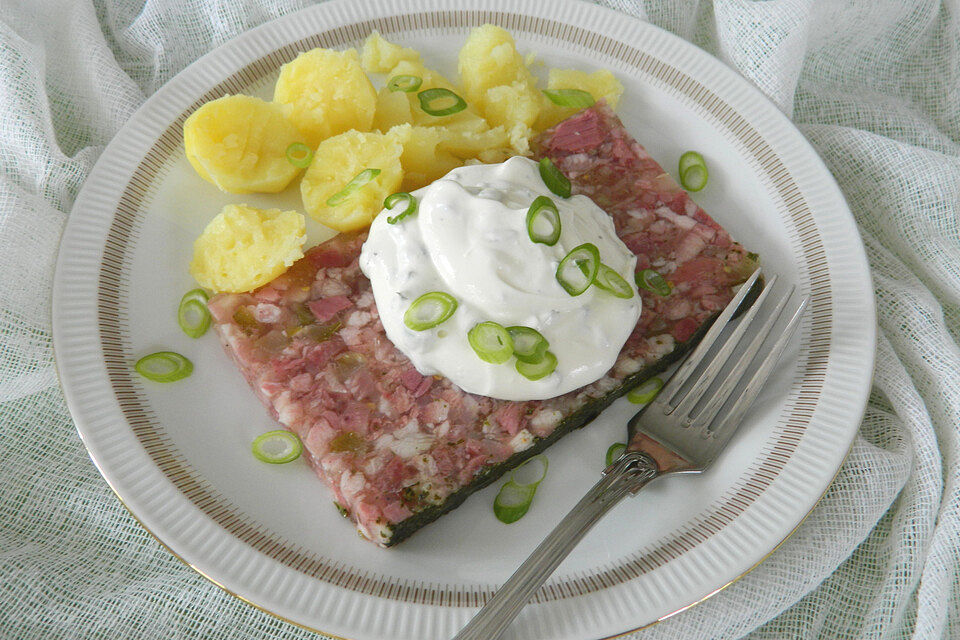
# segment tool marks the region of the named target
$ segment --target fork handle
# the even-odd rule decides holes
[[[625,496],[635,494],[651,480],[660,475],[660,470],[651,456],[641,451],[632,451],[626,453],[604,470],[602,477],[546,537],[527,559],[459,633],[452,640],[498,640],[530,599],[591,528],[615,505]]]

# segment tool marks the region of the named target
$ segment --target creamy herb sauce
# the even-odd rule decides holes
[[[360,257],[360,268],[371,281],[376,303],[387,336],[423,375],[442,374],[467,392],[508,400],[533,400],[557,396],[598,380],[614,365],[617,355],[636,324],[641,310],[641,297],[618,298],[594,285],[577,297],[570,296],[555,279],[558,262],[573,248],[588,241],[599,247],[601,260],[632,284],[636,258],[616,236],[613,219],[584,195],[563,199],[550,192],[540,178],[536,162],[517,156],[501,164],[464,166],[416,192],[420,211],[396,224],[387,224],[387,217],[397,212],[382,212],[374,221]],[[523,325],[537,329],[547,340],[559,363],[554,373],[533,382],[516,372],[514,358],[499,366],[482,361],[468,344],[467,333],[475,324],[489,320],[508,326]],[[429,291],[445,291],[456,298],[459,306],[452,317],[438,327],[415,332],[404,325],[403,314],[416,298]],[[531,242],[526,226],[526,213],[534,197],[548,195],[558,207],[563,230],[554,247]]]

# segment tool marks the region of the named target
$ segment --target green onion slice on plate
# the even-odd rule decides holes
[[[458,306],[457,300],[451,295],[441,291],[432,291],[419,296],[410,306],[404,314],[404,324],[413,331],[423,331],[435,327],[449,319],[454,313]]]
[[[208,294],[202,289],[197,288],[186,293],[181,299],[177,311],[178,323],[185,334],[192,338],[200,338],[208,329],[211,322],[211,316],[206,304],[208,300]]]
[[[627,444],[618,442],[611,445],[608,449],[605,456],[605,462],[607,468],[615,461],[621,457],[627,448]]]
[[[545,184],[550,190],[550,191],[563,198],[569,198],[571,194],[571,183],[561,172],[552,161],[550,158],[542,158],[539,163],[539,173]]]
[[[336,206],[342,203],[359,189],[377,177],[382,171],[377,168],[367,168],[360,172],[350,180],[344,188],[328,198],[326,205],[332,207]]]
[[[541,359],[535,362],[528,362],[518,359],[515,366],[517,371],[529,380],[534,381],[541,379],[553,372],[556,368],[558,363],[555,355],[550,351],[546,351]]]
[[[593,243],[584,243],[571,250],[559,263],[556,273],[556,279],[568,294],[572,296],[578,296],[585,292],[595,281],[599,270],[600,260],[599,249]]]
[[[284,430],[275,430],[259,435],[253,442],[251,447],[253,455],[261,461],[272,464],[281,464],[288,463],[296,459],[301,455],[302,447],[300,439],[294,434]]]
[[[706,166],[704,158],[701,154],[695,151],[688,151],[680,155],[678,172],[681,176],[686,170],[695,165]]]
[[[467,104],[464,99],[449,89],[437,87],[421,91],[417,94],[421,108],[426,113],[436,117],[451,115],[462,111],[467,108]]]
[[[531,327],[523,326],[512,326],[507,328],[507,330],[513,342],[513,353],[519,361],[534,363],[538,362],[542,360],[550,344],[541,333]]]
[[[697,164],[691,166],[681,174],[681,184],[687,191],[696,192],[702,190],[707,184],[709,176],[706,166]]]
[[[494,502],[493,508],[495,516],[503,523],[508,524],[515,522],[524,516],[528,511],[540,483],[545,476],[548,468],[548,459],[542,454],[533,457],[514,471],[510,479],[503,485]]]
[[[286,157],[289,162],[296,167],[301,168],[305,168],[309,166],[312,160],[314,151],[304,143],[296,142],[289,145],[286,150]]]
[[[549,100],[555,104],[562,107],[569,107],[582,109],[592,106],[595,102],[594,98],[589,92],[578,89],[547,89],[542,91]]]
[[[501,364],[505,362],[513,355],[514,347],[510,333],[501,325],[492,321],[486,321],[475,325],[468,333],[468,342],[479,357],[486,362],[494,364]]]
[[[387,84],[388,91],[395,92],[399,91],[409,93],[418,90],[424,81],[420,77],[412,75],[398,75],[390,78]]]
[[[624,278],[612,268],[602,263],[599,266],[596,279],[594,283],[596,286],[620,298],[632,298],[634,294],[634,290]]]
[[[526,227],[531,241],[549,246],[555,245],[561,235],[561,222],[558,210],[555,204],[549,197],[539,196],[533,201],[526,214]]]
[[[417,198],[406,192],[397,192],[387,197],[384,201],[384,208],[391,211],[395,208],[396,205],[402,201],[405,203],[404,209],[396,215],[387,218],[388,224],[395,224],[416,212],[418,207],[418,202]]]
[[[658,273],[652,269],[645,269],[635,274],[635,279],[638,286],[653,292],[661,296],[667,296],[671,293],[672,289],[669,283]]]
[[[630,391],[627,395],[628,400],[634,404],[643,405],[650,404],[664,386],[663,380],[658,377],[654,377],[647,380],[637,387]]]
[[[155,382],[166,383],[173,382],[187,377],[193,372],[193,365],[191,361],[179,353],[168,351],[160,351],[140,358],[134,365],[135,370],[144,377]]]

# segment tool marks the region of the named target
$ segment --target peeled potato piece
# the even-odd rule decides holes
[[[369,73],[386,73],[393,69],[402,59],[412,62],[420,62],[420,54],[413,49],[401,47],[386,40],[374,29],[364,42],[361,55],[362,65],[365,71]]]
[[[302,248],[306,238],[304,216],[298,212],[275,209],[262,210],[244,205],[227,205],[206,227],[194,244],[193,259],[189,268],[191,274],[201,286],[217,291],[234,292],[247,292],[266,284],[285,272],[290,265],[303,256]]]
[[[301,182],[301,190],[304,206],[313,219],[338,231],[344,232],[365,228],[382,209],[384,199],[399,189],[403,175],[401,164],[402,145],[395,135],[349,131],[327,139],[318,146],[312,161]],[[342,202],[332,206],[327,204],[327,200],[342,190],[359,174],[366,169],[380,169],[380,174],[354,191]]]
[[[353,48],[342,52],[317,48],[301,54],[291,62],[282,66],[275,88],[274,101],[283,105],[285,113],[304,135],[304,142],[314,148],[327,138],[352,129],[367,131],[371,129],[376,103],[376,91],[361,67],[359,56]]]
[[[199,175],[222,190],[230,193],[279,192],[286,188],[299,170],[286,159],[286,148],[301,137],[296,127],[286,119],[280,106],[256,98],[242,95],[231,95],[208,102],[194,112],[184,123],[184,141],[187,158]]]
[[[443,140],[444,129],[438,127],[417,127],[407,124],[391,128],[387,135],[394,137],[402,146],[401,163],[403,170],[402,190],[411,191],[424,186],[442,177],[451,170],[462,165],[462,161],[450,152],[439,147]]]
[[[550,69],[548,83],[548,89],[577,89],[589,92],[595,100],[604,100],[610,108],[615,109],[624,90],[623,86],[609,70],[600,70],[590,73],[578,70],[560,69]],[[537,128],[542,130],[551,127],[575,113],[579,109],[558,106],[543,95],[543,108],[537,123]]]

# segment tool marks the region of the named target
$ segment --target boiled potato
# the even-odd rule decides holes
[[[285,116],[279,106],[256,98],[242,95],[231,95],[208,102],[195,111],[184,123],[184,140],[186,155],[190,163],[201,177],[224,191],[234,193],[281,192],[300,171],[286,159],[286,148],[301,137],[297,129]]]
[[[586,91],[592,95],[595,100],[604,100],[612,109],[616,108],[624,90],[623,86],[609,70],[599,70],[592,73],[577,70],[561,69],[550,69],[548,80],[548,89],[577,89]],[[562,120],[577,112],[577,108],[563,107],[556,105],[544,96],[543,101],[544,105],[536,127],[542,130],[553,126]]]
[[[300,55],[291,62],[282,66],[275,88],[274,101],[283,105],[286,115],[302,132],[305,143],[314,148],[327,138],[352,129],[367,131],[371,129],[376,103],[376,91],[361,67],[359,56],[355,50],[351,49],[341,52],[327,49],[314,49]]]
[[[318,222],[342,232],[365,228],[382,209],[383,200],[392,193],[398,191],[403,175],[400,158],[404,148],[398,138],[387,134],[349,131],[324,140],[318,147],[312,161],[301,182],[301,192],[305,209]],[[379,169],[381,173],[348,196],[343,202],[332,206],[327,204],[328,199],[344,189],[353,179],[365,169]]]
[[[377,31],[373,31],[364,42],[361,57],[363,69],[370,73],[386,73],[392,70],[402,60],[419,63],[421,58],[419,53],[413,49],[401,47],[384,39]]]
[[[422,84],[416,92],[391,91],[386,87],[382,88],[378,95],[377,105],[382,112],[375,117],[379,126],[390,125],[386,128],[407,122],[419,126],[441,126],[462,125],[471,126],[481,129],[486,128],[486,123],[469,102],[466,109],[454,114],[443,116],[430,115],[422,109],[417,93],[433,88],[444,88],[462,96],[462,91],[440,74],[427,68],[421,63],[402,60],[386,75],[390,77],[401,75],[412,75],[422,79]],[[405,109],[402,102],[406,102]]]
[[[201,286],[217,291],[234,292],[247,292],[266,284],[285,272],[290,265],[303,256],[302,248],[306,238],[304,216],[298,212],[275,209],[262,210],[242,205],[227,205],[206,227],[194,244],[193,259],[189,268],[192,275]]]
[[[535,80],[525,64],[523,57],[517,52],[513,38],[505,29],[491,24],[487,24],[472,30],[467,40],[459,52],[458,61],[458,69],[468,102],[477,105],[482,104],[487,90],[493,87],[508,85],[519,82],[535,87]]]
[[[442,177],[451,170],[461,165],[462,161],[453,154],[438,146],[443,142],[445,131],[442,127],[417,127],[406,124],[392,128],[387,134],[394,137],[404,146],[400,161],[404,172],[402,186],[404,191],[411,191],[424,186]]]

